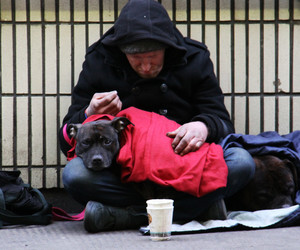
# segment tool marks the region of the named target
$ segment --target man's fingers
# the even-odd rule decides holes
[[[181,127],[180,127],[174,131],[169,132],[168,131],[167,136],[174,139],[172,143],[172,148],[173,148],[175,153],[181,152],[181,151],[187,144],[187,143],[184,138],[186,134],[187,131]]]
[[[173,131],[167,132],[167,134],[166,135],[171,138],[174,138],[177,134],[180,128],[179,126],[179,128]]]
[[[122,106],[122,104],[118,96],[117,91],[110,91],[112,92],[95,93],[87,109],[86,110],[86,114],[89,116],[95,114],[105,114],[103,113],[109,114],[113,114],[111,113],[117,114],[120,110]],[[113,112],[108,112],[110,110]]]
[[[181,155],[182,156],[190,152],[192,152],[196,151],[203,145],[204,141],[200,139],[196,138],[194,138],[189,141],[182,139],[180,142],[174,150],[174,152]]]
[[[109,92],[103,92],[95,93],[93,97],[95,99],[101,99],[109,95],[117,95],[117,91],[111,91]]]
[[[122,102],[117,98],[115,98],[110,104],[106,106],[105,110],[103,112],[108,114],[115,115],[121,110],[122,106]]]
[[[105,106],[112,102],[116,97],[117,99],[117,92],[115,91],[111,91],[113,92],[108,92],[110,93],[104,96],[101,96],[97,97],[98,102],[98,106]]]
[[[196,121],[198,122],[191,122],[183,125],[176,130],[171,132],[167,133],[167,136],[174,139],[172,143],[172,149],[173,147],[175,153],[182,155],[198,150],[203,144],[206,140],[208,133],[207,127],[204,123],[200,122]]]
[[[182,151],[184,147],[188,144],[188,138],[186,134],[187,132],[187,131],[182,129],[180,130],[179,130],[174,139],[172,143],[172,146],[176,154],[177,153],[178,153]]]

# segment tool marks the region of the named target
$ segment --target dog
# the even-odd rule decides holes
[[[294,205],[295,193],[298,188],[296,167],[292,162],[287,159],[281,159],[273,155],[265,155],[261,156],[254,156],[253,158],[256,165],[256,170],[253,179],[241,190],[238,193],[228,200],[227,205],[229,210],[240,210],[253,211],[267,209],[275,209],[288,207]]]
[[[120,134],[129,124],[134,125],[130,120],[125,117],[117,117],[112,120],[98,120],[82,124],[69,124],[67,128],[68,134],[76,140],[75,154],[82,159],[85,166],[89,169],[95,171],[100,171],[108,168],[112,168],[112,172],[118,176],[120,176],[121,172],[120,166],[117,165],[115,161],[120,149]],[[150,181],[145,181],[140,183],[131,183],[134,189],[140,193],[145,199],[162,198],[175,198],[175,189],[169,187],[161,186]]]
[[[130,124],[132,124],[127,118],[123,117],[117,117],[110,121],[106,120],[99,120],[90,122],[83,124],[69,124],[67,128],[68,133],[71,137],[75,138],[76,142],[75,153],[78,157],[82,158],[84,164],[88,169],[96,171],[100,171],[111,166],[117,155],[119,151],[120,147],[119,136],[120,132],[126,128]]]

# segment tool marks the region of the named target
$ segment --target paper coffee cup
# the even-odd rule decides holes
[[[156,241],[169,240],[171,236],[171,231],[173,215],[173,200],[169,199],[152,199],[146,201],[147,205],[147,209],[150,231],[150,236],[151,240]]]

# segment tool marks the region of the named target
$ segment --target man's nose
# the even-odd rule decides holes
[[[151,67],[151,64],[148,62],[143,62],[141,66],[143,71],[149,71]]]

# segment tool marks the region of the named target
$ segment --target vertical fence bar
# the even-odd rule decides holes
[[[30,1],[26,0],[26,18],[27,38],[27,60],[28,68],[27,66],[28,76],[28,98],[27,96],[28,102],[28,152],[28,170],[27,168],[28,174],[28,181],[30,185],[32,182],[32,154],[32,125],[30,117],[32,116],[31,111],[31,73],[30,75],[31,69],[31,41],[30,20]]]
[[[201,15],[201,33],[202,33],[201,35],[202,39],[201,43],[202,41],[205,45],[205,0],[201,0],[201,10],[202,8]]]
[[[215,67],[216,69],[216,73],[219,83],[220,81],[220,47],[222,42],[220,40],[220,0],[216,0],[216,63]]]
[[[103,10],[104,12],[103,7],[103,1],[99,1],[99,17],[100,23],[99,27],[100,31],[100,36],[104,35],[103,34]]]
[[[230,92],[231,100],[231,108],[230,115],[232,123],[234,123],[235,119],[235,94],[234,96],[235,90],[235,72],[234,68],[235,64],[235,38],[234,40],[235,34],[235,28],[234,24],[235,18],[235,0],[231,0],[230,3],[230,7],[231,11],[230,15],[231,23],[231,77],[231,94]]]
[[[46,78],[45,74],[46,70],[45,61],[46,58],[45,43],[45,0],[41,0],[41,13],[42,33],[42,118],[43,116],[42,123],[42,129],[43,133],[42,137],[43,147],[43,159],[42,176],[43,180],[42,181],[43,188],[47,187],[46,186],[46,166],[47,162],[46,149],[46,130],[45,132],[46,124],[46,93],[45,95],[46,90],[45,81],[46,83]]]
[[[279,129],[279,107],[278,92],[280,83],[280,79],[278,77],[278,70],[279,64],[278,60],[279,56],[278,53],[279,47],[278,42],[279,36],[278,32],[279,28],[279,0],[275,0],[275,82],[274,80],[275,88],[275,131],[278,131]]]
[[[202,16],[201,21],[202,19],[202,41],[205,45],[206,41],[205,43],[206,38],[205,35],[205,30],[206,26],[205,23],[206,17],[205,12],[206,4],[206,0],[202,0],[202,1],[201,5],[202,3],[201,9],[202,7],[202,13],[201,11]]]
[[[289,131],[292,132],[294,128],[293,127],[293,122],[294,118],[293,115],[294,107],[293,102],[294,104],[294,99],[292,94],[294,90],[293,74],[294,72],[294,59],[293,55],[294,47],[294,22],[293,24],[294,16],[294,2],[295,1],[291,0],[289,2],[289,19],[290,37],[289,35],[290,43],[290,52],[289,50],[290,58],[290,74],[289,78],[290,80],[289,84],[290,102],[290,114]]]
[[[2,126],[3,122],[2,115],[2,97],[3,99],[2,92],[2,48],[0,45],[0,115],[1,113],[0,118],[0,170],[2,170],[2,163],[3,159],[2,154],[3,150],[2,137]],[[0,43],[2,40],[2,21],[0,24]],[[0,20],[2,20],[2,9],[1,0],[0,3]]]
[[[86,51],[89,45],[89,28],[88,13],[89,9],[88,0],[85,0],[85,22],[84,20],[85,24],[85,35]]]
[[[74,47],[74,2],[71,0],[70,3],[70,17],[71,35],[71,88],[72,90],[75,85],[75,80],[76,82],[75,75],[75,64]]]
[[[16,81],[17,83],[16,74],[16,64],[17,66],[16,59],[16,10],[15,1],[11,1],[12,20],[12,24],[13,46],[13,113],[12,111],[13,119],[13,135],[16,135],[17,129],[17,123],[16,119],[17,113],[16,107],[17,105],[16,94],[17,90]],[[16,170],[17,168],[17,141],[16,136],[14,136],[13,141],[13,152],[15,152],[15,154],[13,160],[13,169]]]
[[[114,0],[114,21],[117,20],[118,16],[118,0]]]
[[[260,3],[260,47],[260,118],[261,116],[260,123],[260,131],[264,131],[264,0],[261,0]]]
[[[57,132],[60,125],[60,99],[61,101],[60,94],[60,83],[61,85],[60,78],[60,50],[59,48],[60,44],[59,45],[60,39],[60,24],[59,19],[60,21],[59,10],[59,0],[55,0],[55,16],[56,36],[56,86],[56,97],[57,95],[56,102],[57,109],[56,116],[56,122]],[[56,154],[57,164],[56,178],[57,182],[57,187],[60,187],[60,180],[61,166],[60,168],[61,156],[60,151],[59,140],[57,140],[57,150]]]
[[[191,1],[189,0],[186,1],[187,18],[187,36],[190,37],[191,37]]]
[[[246,56],[245,54],[246,62],[245,64],[246,68],[245,72],[246,74],[246,80],[245,85],[246,83],[245,94],[246,101],[245,106],[245,114],[246,112],[245,119],[246,119],[245,124],[245,133],[248,134],[249,132],[249,90],[249,1],[246,1],[245,4],[245,30],[246,40],[245,38],[246,44]]]
[[[172,19],[174,23],[175,25],[176,23],[176,0],[172,0]]]

